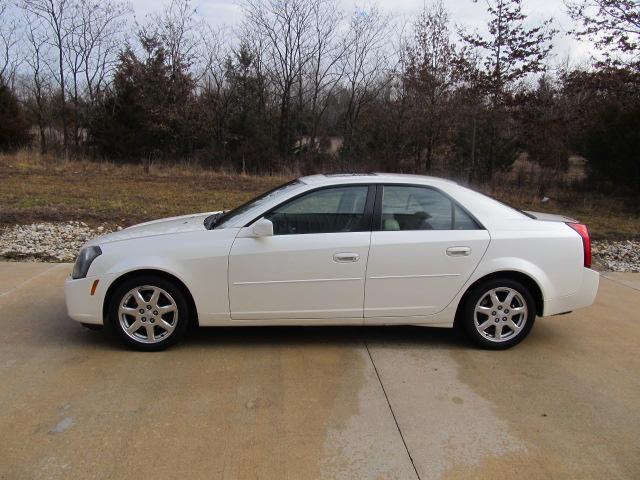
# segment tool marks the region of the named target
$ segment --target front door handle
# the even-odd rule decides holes
[[[336,262],[341,263],[358,262],[361,256],[357,253],[335,253],[333,256],[333,260]]]
[[[446,249],[446,253],[448,256],[457,257],[466,256],[470,255],[471,251],[471,247],[461,246],[457,246],[455,247],[450,247]]]

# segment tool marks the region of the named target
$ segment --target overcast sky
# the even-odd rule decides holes
[[[554,42],[554,62],[562,62],[569,56],[573,65],[587,61],[590,54],[590,47],[587,43],[578,41],[565,33],[573,27],[572,22],[565,13],[565,8],[562,0],[523,0],[523,6],[525,13],[529,15],[532,23],[548,18],[553,18],[555,27],[559,32]],[[194,5],[203,17],[207,19],[210,24],[218,26],[234,26],[242,17],[242,13],[239,0],[194,0]],[[482,29],[487,19],[482,0],[477,4],[470,0],[444,0],[444,4],[451,14],[451,20],[453,24]],[[373,2],[382,10],[400,18],[410,19],[422,10],[425,0],[378,0]],[[162,3],[157,0],[131,0],[137,19],[142,20],[146,14],[158,9]],[[346,12],[354,10],[356,5],[361,5],[368,2],[355,2],[351,0],[338,0]],[[426,0],[427,5],[432,2]]]

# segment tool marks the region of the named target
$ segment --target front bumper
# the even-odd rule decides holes
[[[65,297],[68,315],[74,320],[84,324],[103,325],[103,306],[106,293],[115,275],[101,275],[80,279],[73,279],[69,276],[65,282]],[[90,293],[95,280],[99,281],[93,294]]]
[[[545,300],[544,307],[543,316],[548,316],[555,315],[572,311],[592,305],[594,302],[597,294],[599,283],[599,273],[589,268],[583,268],[582,281],[578,289],[575,293],[561,297]]]

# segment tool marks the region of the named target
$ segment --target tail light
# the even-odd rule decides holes
[[[591,243],[588,229],[586,225],[578,223],[567,223],[567,225],[577,232],[581,236],[583,244],[584,260],[584,266],[590,269],[591,265]]]

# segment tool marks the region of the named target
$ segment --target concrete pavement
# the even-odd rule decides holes
[[[516,478],[640,478],[640,274],[609,274],[602,280],[597,303],[589,309],[566,316],[538,320],[530,336],[520,346],[502,353],[471,349],[453,331],[412,327],[273,328],[199,329],[170,351],[149,354],[124,350],[108,333],[88,331],[66,318],[61,284],[71,266],[0,262],[0,479],[60,478],[363,479]]]

